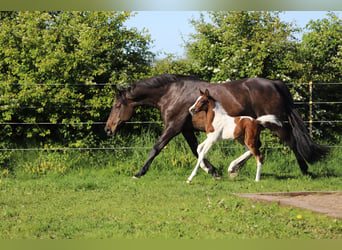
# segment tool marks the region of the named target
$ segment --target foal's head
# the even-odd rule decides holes
[[[214,102],[215,102],[213,98],[211,97],[210,97],[208,89],[206,89],[203,93],[200,89],[200,95],[194,104],[189,108],[189,112],[193,115],[201,111],[205,111],[206,112],[215,105]]]

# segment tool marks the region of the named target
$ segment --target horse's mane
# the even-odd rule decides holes
[[[141,87],[152,88],[158,88],[164,86],[173,82],[176,82],[185,80],[202,81],[202,80],[196,77],[192,76],[183,75],[173,74],[161,74],[163,75],[159,75],[146,79],[144,79],[135,83],[134,83],[129,87],[133,88],[137,86]]]
[[[153,77],[141,80],[137,82],[131,84],[121,92],[125,92],[131,95],[134,95],[134,91],[136,87],[139,87],[151,89],[156,89],[167,85],[176,82],[185,81],[183,80],[200,81],[204,81],[194,76],[181,75],[175,74],[163,74],[161,75],[153,76]],[[121,96],[117,98],[120,98],[122,102],[125,102],[125,95],[121,95]]]

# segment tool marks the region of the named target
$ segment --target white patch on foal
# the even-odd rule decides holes
[[[193,111],[192,111],[198,102],[201,98],[201,96],[199,96],[195,102],[189,109],[190,114],[193,115],[194,115]]]

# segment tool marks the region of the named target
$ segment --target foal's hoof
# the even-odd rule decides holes
[[[231,172],[233,173],[229,173],[229,177],[232,179],[236,177],[237,177],[238,173],[236,172]]]
[[[135,176],[132,176],[133,181],[134,180],[138,180],[139,178]]]
[[[191,184],[192,180],[189,180],[189,178],[186,182],[187,184]]]

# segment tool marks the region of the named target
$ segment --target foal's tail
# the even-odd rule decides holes
[[[283,98],[284,100],[285,109],[288,119],[289,124],[291,129],[291,143],[290,147],[295,150],[309,163],[313,163],[321,159],[328,154],[329,148],[325,146],[319,145],[314,142],[310,136],[308,131],[299,113],[295,107],[293,101],[292,96],[287,86],[281,81],[275,82],[275,86]]]
[[[259,123],[260,124],[265,127],[267,124],[268,123],[274,124],[275,125],[279,127],[282,127],[282,123],[279,120],[275,115],[264,115],[262,116],[261,116],[256,119]]]

